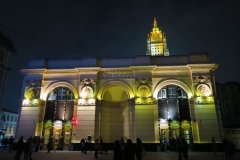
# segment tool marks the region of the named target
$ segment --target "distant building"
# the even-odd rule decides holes
[[[229,139],[232,139],[235,144],[238,145],[237,148],[240,149],[240,83],[238,82],[229,82],[222,84],[216,83],[217,95],[218,101],[219,103],[221,116],[225,134]]]
[[[147,50],[146,55],[157,56],[169,56],[169,52],[167,47],[167,43],[165,33],[163,32],[158,28],[156,18],[154,18],[153,28],[152,29],[152,33],[151,31],[149,35],[148,33],[147,42]]]
[[[0,112],[0,141],[1,143],[2,138],[7,138],[5,137],[10,138],[12,135],[14,138],[17,123],[18,115],[18,113],[4,108],[2,108],[2,110]]]
[[[16,54],[16,53],[15,49],[11,40],[10,40],[0,32],[0,112],[1,110],[1,104],[5,85],[8,71],[10,71],[10,66],[11,56]]]

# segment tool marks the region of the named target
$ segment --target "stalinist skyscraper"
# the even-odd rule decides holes
[[[155,17],[154,20],[152,32],[151,31],[149,35],[148,33],[147,44],[147,50],[146,55],[157,56],[169,56],[169,52],[167,48],[166,38],[165,33],[160,30],[157,26],[157,22]]]

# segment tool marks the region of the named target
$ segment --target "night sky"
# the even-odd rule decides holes
[[[20,97],[21,93],[23,77],[18,71],[27,67],[27,60],[33,58],[45,58],[49,59],[60,58],[77,58],[93,56],[98,57],[126,57],[138,55],[145,55],[146,51],[146,39],[153,26],[153,18],[157,18],[158,25],[162,31],[164,31],[167,37],[167,45],[171,55],[182,55],[192,53],[209,53],[211,56],[211,61],[220,65],[215,73],[217,82],[223,83],[229,81],[239,81],[240,77],[239,69],[240,39],[240,0],[74,0],[0,0],[0,31],[5,35],[11,39],[18,54],[13,57],[11,64],[12,71],[9,74],[3,99],[2,107],[16,111],[21,101]]]

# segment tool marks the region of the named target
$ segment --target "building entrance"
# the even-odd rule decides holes
[[[74,100],[73,102],[74,97],[73,92],[69,89],[65,87],[59,87],[50,92],[50,93],[47,100],[45,111],[43,130],[42,134],[44,139],[44,147],[45,149],[51,137],[53,141],[53,147],[56,148],[61,148],[59,149],[67,148],[69,147],[71,142],[72,128],[71,119],[73,118],[74,106]]]
[[[159,128],[159,135],[160,141],[172,139],[170,138],[176,138],[181,135],[181,136],[185,138],[189,145],[192,136],[191,133],[191,122],[190,115],[188,98],[186,93],[183,89],[178,86],[174,85],[167,85],[160,90],[158,94],[158,106]]]

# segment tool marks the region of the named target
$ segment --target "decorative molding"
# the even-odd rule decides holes
[[[149,87],[145,85],[140,85],[142,86],[138,87],[137,91],[140,96],[143,97],[147,97],[151,95],[151,91]]]
[[[200,84],[196,86],[196,89],[197,95],[203,96],[207,96],[211,95],[211,91],[210,87],[206,84]]]
[[[88,85],[96,85],[96,79],[90,78],[86,78],[84,79],[80,79],[80,84],[81,86]]]
[[[27,80],[26,83],[26,87],[41,87],[42,85],[42,81],[40,80]]]
[[[78,100],[78,106],[83,106],[96,105],[96,99],[94,99],[82,98]]]
[[[135,78],[135,85],[152,85],[152,78]]]
[[[193,83],[211,83],[211,77],[209,76],[193,76]]]
[[[157,105],[157,100],[156,100],[152,98],[135,98],[135,105]]]
[[[25,97],[29,99],[34,99],[39,98],[40,94],[39,95],[40,91],[38,88],[34,87],[29,87],[29,88],[25,90]]]

